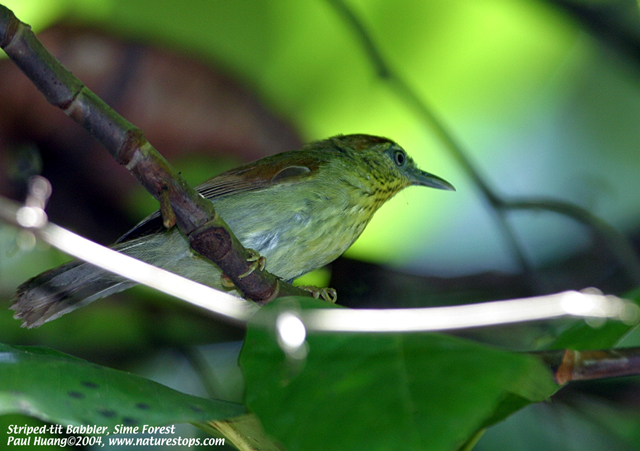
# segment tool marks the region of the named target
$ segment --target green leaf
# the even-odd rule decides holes
[[[595,328],[584,322],[574,324],[561,334],[549,345],[544,349],[575,349],[582,350],[605,349],[612,348],[634,327],[623,323],[615,321],[608,321],[605,324]]]
[[[110,432],[115,425],[159,425],[189,422],[202,422],[233,417],[245,413],[244,407],[238,404],[201,398],[181,393],[157,383],[132,374],[100,366],[48,348],[38,347],[16,347],[0,344],[0,414],[21,413],[39,418],[43,420],[68,425],[88,425],[107,426]]]
[[[283,442],[288,450],[353,449],[382,450],[394,449],[413,450],[455,450],[477,431],[529,403],[544,400],[557,390],[550,371],[535,357],[507,352],[458,338],[437,334],[312,333],[307,336],[308,355],[302,361],[289,357],[279,348],[274,331],[254,323],[249,326],[240,361],[246,380],[246,402],[248,408],[259,416],[267,433]],[[256,321],[264,321],[264,316],[283,306],[283,301],[266,305],[257,315]],[[326,303],[301,301],[301,305],[327,307]]]
[[[607,349],[613,348],[638,325],[633,324],[631,325],[618,321],[610,320],[603,323],[592,326],[589,322],[581,321],[568,328],[562,333],[551,343],[544,347],[546,349],[571,349],[584,350]],[[635,289],[626,293],[623,298],[630,300],[640,305],[640,289]]]

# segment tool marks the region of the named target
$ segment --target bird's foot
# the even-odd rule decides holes
[[[250,257],[246,260],[251,263],[249,269],[244,273],[239,275],[238,278],[242,279],[248,276],[252,273],[257,269],[264,270],[266,263],[266,258],[258,254],[255,250],[251,249],[246,249],[250,252]],[[223,273],[220,279],[221,285],[225,288],[235,288],[235,285],[231,279],[227,275]]]
[[[321,288],[313,286],[298,286],[297,288],[310,292],[314,298],[318,299],[322,298],[325,302],[336,303],[337,299],[337,291],[332,288]]]
[[[251,274],[257,269],[261,271],[265,269],[266,263],[266,258],[259,255],[259,253],[252,249],[246,249],[250,253],[250,257],[246,260],[251,263],[249,269],[244,273],[238,276],[239,279],[243,279]]]

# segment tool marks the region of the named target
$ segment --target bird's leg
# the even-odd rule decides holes
[[[321,288],[313,286],[297,286],[302,290],[310,292],[314,298],[318,299],[322,298],[325,302],[336,303],[337,299],[337,291],[332,288]]]

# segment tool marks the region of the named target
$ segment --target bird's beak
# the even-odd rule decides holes
[[[456,190],[450,183],[443,179],[437,176],[424,171],[422,171],[416,168],[409,173],[409,178],[412,184],[412,185],[423,186],[439,189],[454,191]]]

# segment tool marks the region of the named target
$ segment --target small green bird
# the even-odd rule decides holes
[[[299,150],[280,153],[225,172],[209,180],[196,189],[213,202],[216,210],[231,228],[241,243],[266,258],[266,269],[287,282],[335,260],[357,239],[379,207],[405,187],[416,185],[454,191],[453,186],[441,178],[418,169],[413,161],[398,144],[388,139],[369,135],[357,134],[335,137],[311,143]],[[20,286],[11,307],[25,327],[36,327],[95,300],[132,287],[135,283],[87,263],[74,261],[38,275]],[[187,240],[176,227],[164,229],[160,215],[156,211],[118,240],[113,249],[209,286],[238,294],[235,290],[222,286],[220,269],[191,250]]]

